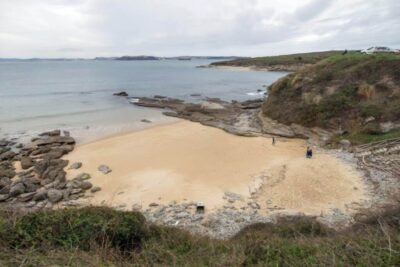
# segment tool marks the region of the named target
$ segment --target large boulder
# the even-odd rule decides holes
[[[0,165],[0,177],[6,177],[11,178],[15,176],[16,174],[14,168],[11,163],[7,162],[6,162]]]
[[[17,196],[25,192],[25,187],[23,183],[18,183],[10,187],[9,195],[12,197]]]
[[[0,154],[0,161],[11,160],[17,155],[15,152],[11,151],[7,151],[7,152]]]
[[[50,189],[47,193],[47,196],[48,200],[52,203],[56,203],[60,201],[63,197],[63,194],[61,190],[54,189]]]
[[[0,177],[0,188],[4,188],[6,186],[11,184],[12,182],[10,178],[6,177],[2,177],[1,179]]]
[[[31,158],[26,156],[25,157],[21,157],[21,159],[20,160],[22,169],[24,169],[24,170],[29,168],[33,166],[34,163],[33,162]]]
[[[0,202],[2,202],[6,201],[9,197],[9,195],[7,194],[0,194]]]
[[[36,201],[41,201],[46,199],[47,197],[47,190],[42,189],[38,189],[40,190],[36,191],[35,195],[33,196],[33,200]]]

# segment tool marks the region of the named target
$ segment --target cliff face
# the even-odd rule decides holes
[[[388,131],[396,127],[396,122],[400,121],[400,55],[391,54],[367,55],[353,52],[345,55],[335,55],[325,59],[311,66],[305,67],[280,79],[269,87],[267,100],[263,104],[262,111],[264,115],[283,123],[288,124],[295,123],[311,127],[316,126],[333,130],[341,130],[346,132],[376,134]]]

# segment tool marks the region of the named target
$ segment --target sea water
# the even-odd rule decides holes
[[[116,92],[125,91],[131,96],[146,96],[161,95],[179,98],[189,101],[196,101],[203,97],[216,97],[226,100],[242,100],[259,98],[267,86],[287,73],[282,72],[250,71],[208,68],[196,68],[196,66],[210,64],[210,60],[201,60],[181,61],[177,60],[133,61],[97,60],[49,61],[18,61],[0,62],[0,137],[29,137],[40,132],[51,129],[63,129],[69,131],[82,142],[113,134],[149,126],[141,120],[146,118],[156,124],[174,120],[163,115],[160,110],[137,107],[129,103],[126,98],[113,96]],[[191,95],[201,93],[201,97]]]

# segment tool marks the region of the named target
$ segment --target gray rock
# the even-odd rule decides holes
[[[18,200],[22,202],[26,202],[32,199],[33,197],[36,193],[37,192],[31,192],[29,193],[25,193],[21,194],[18,196]]]
[[[52,203],[56,203],[60,201],[63,197],[63,195],[62,191],[55,189],[50,189],[47,193],[48,200]]]
[[[91,178],[90,174],[86,173],[81,173],[72,180],[81,180],[79,181],[87,180]]]
[[[0,161],[8,160],[12,160],[17,154],[15,152],[11,151],[7,151],[7,152],[0,154]]]
[[[47,199],[47,190],[39,189],[40,190],[36,191],[35,195],[33,196],[33,200],[36,201],[42,201]]]
[[[375,121],[375,117],[371,116],[369,117],[368,117],[364,120],[364,124],[366,124],[370,122]]]
[[[11,186],[12,185],[8,185],[4,186],[1,190],[0,188],[0,194],[9,194]]]
[[[82,205],[80,201],[76,200],[69,200],[67,201],[62,203],[62,206],[71,207],[76,207]]]
[[[81,168],[82,164],[81,162],[75,162],[71,164],[69,168],[70,169],[77,169]]]
[[[229,202],[229,200],[238,201],[244,201],[244,197],[241,195],[236,193],[230,192],[224,192],[224,196]]]
[[[63,131],[64,136],[70,137],[70,132],[66,130]]]
[[[142,205],[140,204],[138,204],[136,203],[132,205],[132,210],[135,211],[140,211],[142,209]]]
[[[13,178],[16,174],[16,173],[12,165],[7,163],[2,163],[4,164],[0,165],[0,177],[4,177]]]
[[[351,146],[351,142],[350,141],[346,139],[343,139],[339,141],[339,142],[341,146],[341,147],[345,148],[349,148]]]
[[[21,157],[21,159],[20,160],[22,169],[26,170],[27,169],[28,169],[33,166],[34,163],[33,162],[31,158],[29,157]]]
[[[90,191],[93,193],[97,192],[101,190],[101,187],[100,187],[96,186],[98,187],[93,187]]]
[[[9,197],[9,195],[7,194],[0,194],[0,202],[6,201]]]
[[[44,132],[38,135],[41,136],[60,136],[61,132],[59,129],[56,129],[56,130]]]
[[[112,94],[115,96],[119,96],[126,97],[128,96],[128,93],[124,91],[122,91],[120,92]]]
[[[112,171],[108,166],[103,164],[104,165],[100,165],[98,168],[98,170],[104,174],[107,174]]]
[[[2,188],[6,186],[11,184],[12,183],[10,178],[6,177],[2,177],[1,179],[0,177],[0,188]]]
[[[25,192],[25,187],[23,183],[18,183],[16,184],[10,188],[10,192],[9,193],[11,197],[13,197],[21,194]]]
[[[31,201],[25,204],[26,209],[27,208],[31,208],[35,206],[36,206],[36,202],[35,201]]]
[[[92,183],[88,182],[89,181],[85,181],[81,183],[80,188],[84,190],[87,190],[93,187]]]
[[[148,123],[152,123],[152,121],[147,119],[142,119],[141,122]]]

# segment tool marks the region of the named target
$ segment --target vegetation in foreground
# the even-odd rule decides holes
[[[400,266],[399,210],[360,223],[345,232],[335,232],[324,227],[311,218],[288,218],[276,224],[256,224],[243,230],[230,240],[225,241],[192,235],[182,230],[147,223],[140,213],[119,211],[102,207],[86,207],[88,208],[59,210],[20,215],[4,211],[0,213],[0,266],[40,266],[59,265],[66,266],[141,266],[145,265],[174,266],[311,266],[316,265],[325,266],[329,265],[342,266]]]
[[[294,73],[287,75],[270,86],[268,99],[263,106],[263,113],[267,116],[286,124],[295,123],[311,127],[316,126],[336,130],[341,130],[344,136],[361,143],[388,138],[400,137],[400,131],[387,127],[399,121],[400,117],[400,54],[386,54],[366,55],[356,52],[351,52],[345,55],[333,55],[309,67],[304,68]]]

